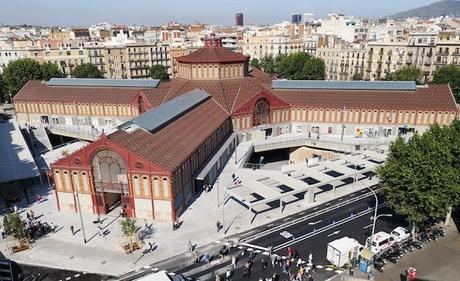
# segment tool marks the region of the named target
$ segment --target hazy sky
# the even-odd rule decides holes
[[[268,24],[290,19],[292,13],[312,12],[317,17],[323,17],[332,12],[338,12],[350,15],[372,18],[382,16],[436,2],[436,0],[0,0],[0,23],[9,24],[65,25],[85,25],[106,21],[111,23],[157,25],[173,21],[188,23],[200,22],[214,24],[233,24],[235,12],[244,12],[245,23]]]

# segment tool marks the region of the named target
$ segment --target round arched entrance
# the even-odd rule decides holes
[[[96,193],[98,212],[106,214],[110,212],[117,207],[120,206],[125,214],[131,209],[129,197],[129,192],[125,162],[119,154],[111,150],[105,149],[97,152],[94,156],[92,160],[93,180]]]
[[[269,101],[265,98],[260,98],[255,104],[253,114],[253,126],[265,125],[270,123],[270,106]]]

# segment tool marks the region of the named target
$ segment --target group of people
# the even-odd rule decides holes
[[[233,173],[232,176],[233,185],[241,184],[241,182],[242,182],[240,178]]]
[[[28,221],[24,222],[26,227],[26,236],[29,238],[33,239],[37,239],[52,232],[55,232],[55,227],[53,223],[52,222],[48,224],[47,222],[42,223],[42,222],[35,218],[35,213],[31,210],[29,210],[26,214],[27,220]]]

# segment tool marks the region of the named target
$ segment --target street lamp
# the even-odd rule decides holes
[[[341,113],[341,121],[342,125],[341,138],[341,142],[343,142],[344,134],[345,127],[346,127],[343,120],[344,116],[343,116],[346,109],[346,107],[343,107],[343,109]]]
[[[369,189],[374,196],[375,198],[375,207],[374,214],[373,218],[374,218],[373,224],[372,233],[369,245],[368,246],[369,250],[371,250],[371,247],[374,235],[375,229],[375,224],[377,217],[378,203],[378,199],[377,195],[374,190],[370,187],[365,187],[368,189]]]
[[[85,245],[87,242],[84,227],[82,213],[80,201],[78,190],[78,186],[77,188],[75,188],[75,184],[73,185],[75,189],[74,196],[76,197],[78,206],[78,211],[80,219],[82,232],[83,236],[83,238]]]

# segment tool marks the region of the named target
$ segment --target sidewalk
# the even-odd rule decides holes
[[[24,199],[18,206],[23,210],[23,218],[27,209],[32,209],[36,217],[43,215],[40,220],[53,223],[59,231],[41,239],[29,250],[12,255],[6,250],[13,242],[10,237],[0,240],[0,250],[7,257],[20,263],[78,271],[108,275],[118,275],[138,269],[186,252],[188,241],[191,241],[199,247],[210,244],[224,238],[224,231],[216,232],[216,222],[220,219],[227,231],[225,235],[233,235],[241,232],[299,212],[305,209],[313,207],[325,201],[335,198],[322,193],[314,204],[308,204],[303,200],[287,205],[282,212],[277,208],[257,215],[251,224],[253,213],[250,217],[248,210],[233,200],[228,200],[222,209],[223,193],[224,188],[232,183],[232,173],[236,173],[244,182],[254,176],[252,170],[238,168],[240,163],[234,164],[234,154],[225,167],[219,181],[209,193],[202,193],[180,218],[183,222],[179,230],[172,231],[172,223],[153,221],[155,231],[145,239],[147,246],[131,255],[124,254],[119,242],[123,239],[117,209],[107,216],[102,216],[104,230],[109,233],[104,237],[97,236],[98,227],[92,222],[97,219],[95,214],[83,214],[84,228],[88,243],[84,245],[79,213],[58,212],[55,196],[44,186],[40,188],[40,192],[46,201],[26,206]],[[356,191],[360,188],[361,182],[356,186],[342,187],[337,190],[336,197]],[[142,251],[148,247],[148,242],[155,242],[159,247],[152,252],[144,255]],[[136,224],[143,228],[145,223],[143,219],[139,219]],[[73,236],[70,230],[72,224],[78,232]],[[243,157],[244,152],[239,150],[238,158]]]

